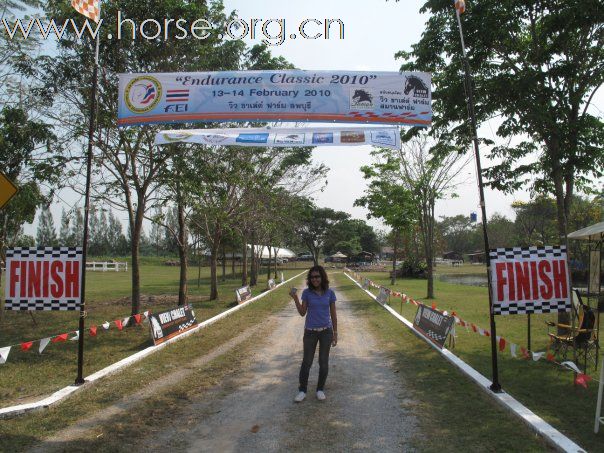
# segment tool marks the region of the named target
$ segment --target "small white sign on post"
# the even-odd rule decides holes
[[[245,286],[236,290],[236,292],[237,302],[240,304],[251,298],[252,296],[251,288],[249,286]]]

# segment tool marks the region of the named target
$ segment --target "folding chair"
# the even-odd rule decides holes
[[[574,361],[577,359],[583,359],[585,369],[587,369],[588,360],[593,360],[595,368],[597,369],[598,332],[595,325],[596,317],[595,310],[583,303],[580,295],[576,289],[574,289],[573,308],[573,322],[575,318],[578,322],[571,325],[547,322],[548,326],[567,329],[567,333],[563,335],[548,333],[550,340],[548,347],[548,353],[552,350],[555,355],[561,354],[563,360],[567,360],[570,352]]]

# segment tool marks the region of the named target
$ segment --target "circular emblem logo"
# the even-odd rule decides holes
[[[169,142],[173,142],[184,141],[189,138],[193,134],[186,132],[179,132],[175,133],[164,133],[162,134],[165,140]]]
[[[125,101],[129,110],[135,113],[145,113],[153,109],[160,101],[162,93],[162,87],[158,80],[150,76],[139,76],[131,80],[127,85],[125,91]]]

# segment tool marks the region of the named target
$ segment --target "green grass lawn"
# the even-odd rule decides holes
[[[85,336],[84,376],[88,375],[152,344],[147,325],[124,328],[121,333],[113,323],[107,332],[100,327],[103,322],[121,319],[131,314],[130,292],[131,284],[131,270],[127,272],[88,272],[86,289],[87,313],[86,326],[98,325],[98,337]],[[77,341],[67,341],[66,343],[50,344],[41,355],[37,353],[39,344],[35,343],[29,351],[23,352],[17,347],[12,348],[7,363],[0,365],[0,406],[4,407],[37,399],[74,382],[77,372]],[[78,312],[33,312],[33,319],[28,312],[2,311],[0,315],[0,347],[57,335],[78,328]],[[226,280],[221,282],[219,269],[219,300],[209,301],[209,268],[202,268],[201,285],[197,286],[197,268],[189,271],[189,299],[200,322],[236,305],[235,289],[241,286],[241,277],[238,273],[233,279],[227,268]],[[142,310],[160,311],[177,305],[179,267],[174,267],[148,264],[141,267]],[[267,277],[264,271],[259,277],[258,285],[252,289],[253,296],[263,292],[267,286]],[[286,279],[298,273],[303,269],[283,270]]]
[[[253,341],[246,341],[225,354],[198,368],[191,365],[196,359],[209,353],[247,329],[267,320],[271,315],[291,305],[287,287],[281,287],[257,302],[251,304],[187,338],[173,344],[107,378],[102,379],[84,388],[69,398],[48,409],[9,419],[0,421],[0,452],[13,452],[26,451],[41,440],[113,404],[128,400],[129,396],[143,389],[157,379],[178,370],[188,370],[192,373],[183,381],[175,382],[173,387],[148,395],[131,410],[94,425],[92,432],[85,437],[55,447],[63,451],[92,451],[96,452],[139,451],[141,443],[172,420],[183,420],[182,428],[186,430],[191,401],[206,397],[208,391],[225,390],[231,378],[236,377],[248,365],[255,350],[262,346],[274,324],[268,323],[261,327]],[[149,345],[147,331],[138,333],[141,343]],[[35,373],[39,384],[53,375]],[[22,377],[13,374],[12,386],[21,381]],[[68,383],[72,381],[71,375],[64,378]],[[4,365],[0,373],[10,370]],[[22,376],[33,379],[34,374]],[[92,356],[96,348],[90,347]],[[50,371],[59,372],[57,366]]]
[[[498,353],[500,383],[505,390],[562,432],[588,450],[604,450],[604,434],[595,435],[593,430],[597,393],[597,382],[591,382],[588,389],[573,385],[573,373],[542,359],[538,362],[511,357],[509,345],[504,352]],[[440,310],[455,311],[463,319],[489,330],[488,294],[487,288],[449,284],[435,280],[436,299],[432,300],[423,299],[426,293],[426,280],[400,279],[392,287],[387,273],[362,273],[362,277],[367,277],[376,283],[406,294],[428,305],[435,303]],[[458,325],[456,329],[456,344],[453,352],[482,374],[491,380],[491,346],[489,338],[477,334]],[[497,334],[522,347],[527,347],[527,315],[522,315],[496,316]],[[546,320],[555,320],[556,314],[531,315],[532,351],[545,351],[548,344]],[[390,305],[412,322],[418,308],[411,304],[401,304],[400,299],[391,298]],[[595,379],[598,375],[592,363],[588,371]]]

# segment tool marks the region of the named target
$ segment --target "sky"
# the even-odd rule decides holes
[[[340,39],[335,33],[328,39],[305,40],[301,39],[286,39],[283,44],[271,46],[272,54],[283,56],[297,67],[306,70],[398,71],[402,62],[393,57],[398,50],[410,50],[412,44],[419,40],[428,16],[418,13],[425,0],[406,0],[398,2],[391,0],[306,0],[302,2],[288,2],[281,0],[224,0],[225,11],[237,10],[239,17],[248,22],[252,19],[275,19],[285,19],[286,37],[297,31],[298,24],[307,19],[340,19],[344,24],[344,38]],[[313,194],[311,198],[320,206],[348,212],[354,218],[366,219],[367,211],[363,208],[353,206],[355,200],[362,196],[366,186],[359,168],[372,163],[371,146],[315,148],[312,159],[329,167],[328,184],[324,191]],[[436,216],[468,215],[472,212],[478,212],[478,194],[474,161],[470,160],[462,175],[463,183],[457,188],[457,198],[438,201],[436,208]],[[513,219],[512,202],[516,200],[529,200],[530,194],[525,191],[519,191],[511,195],[505,195],[500,192],[486,189],[485,193],[487,214],[501,213]],[[490,121],[481,128],[479,135],[499,142],[494,133],[498,124]],[[66,190],[58,195],[69,205],[81,202],[78,197]],[[595,112],[604,111],[604,89],[595,98]],[[60,219],[61,206],[58,202],[52,209],[57,226]],[[368,222],[375,227],[385,228],[379,220],[372,219]],[[35,226],[27,226],[26,233],[35,235]],[[262,35],[254,40],[244,39],[250,45],[261,40]],[[483,167],[490,165],[483,151]],[[124,222],[127,216],[122,212],[119,216]],[[274,34],[278,29],[274,27],[267,30]]]

